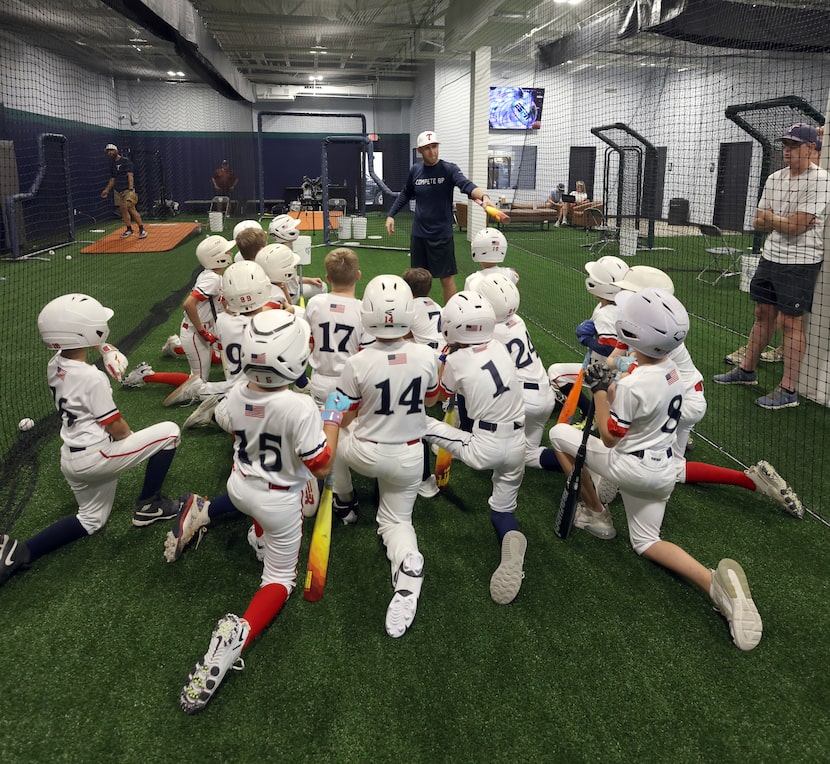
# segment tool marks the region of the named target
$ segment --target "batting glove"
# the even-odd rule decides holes
[[[615,371],[608,366],[605,362],[599,361],[595,361],[587,367],[585,375],[585,382],[591,390],[593,392],[603,391],[607,392],[610,386],[614,381]]]
[[[328,396],[321,413],[321,417],[324,424],[332,424],[339,427],[341,425],[344,411],[348,410],[350,403],[349,399],[336,391],[332,391]]]
[[[614,359],[614,365],[616,369],[623,373],[631,373],[637,365],[637,359],[633,356],[619,356]]]
[[[587,340],[592,339],[596,334],[594,322],[589,319],[584,321],[576,327],[576,335],[579,343],[585,345]]]
[[[219,342],[219,338],[215,335],[203,327],[198,333],[209,344],[214,344]]]
[[[104,344],[99,347],[106,371],[117,381],[121,382],[122,376],[126,371],[128,367],[128,360],[115,346],[108,344]]]

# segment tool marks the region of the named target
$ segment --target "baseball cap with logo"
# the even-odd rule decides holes
[[[117,145],[110,143],[106,145],[105,150],[105,151],[112,150],[118,151]]]
[[[419,134],[417,138],[417,149],[432,144],[438,144],[440,142],[436,133],[432,131],[424,131]]]
[[[798,123],[791,126],[778,140],[788,140],[803,143],[815,143],[819,140],[816,128],[810,125],[802,123]]]
[[[560,182],[559,184],[558,182],[557,189],[560,190],[565,190],[566,187],[565,184]]]

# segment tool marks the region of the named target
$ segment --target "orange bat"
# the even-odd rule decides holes
[[[449,483],[450,471],[453,457],[451,453],[440,447],[436,458],[435,473],[436,483],[439,489],[445,489]],[[450,400],[443,421],[448,424],[454,425],[455,417],[455,395]]]
[[[332,479],[331,474],[326,479],[324,489],[320,499],[311,541],[303,596],[305,600],[313,602],[318,601],[322,598],[326,580],[330,551],[332,524]]]
[[[474,202],[480,206],[483,206],[488,216],[492,217],[502,223],[510,223],[510,218],[508,214],[492,205],[488,205],[484,206],[481,201],[477,199]]]
[[[587,352],[577,377],[560,412],[557,423],[570,423],[576,410],[581,392],[585,371],[590,361],[592,352],[589,348]]]

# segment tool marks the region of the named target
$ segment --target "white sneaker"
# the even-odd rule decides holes
[[[253,523],[251,524],[247,533],[247,539],[249,544],[253,549],[256,555],[258,561],[262,562],[264,560],[265,550],[265,541],[263,537],[256,535],[256,529]]]
[[[503,536],[501,547],[501,559],[500,564],[494,572],[490,581],[490,590],[491,598],[498,604],[508,604],[513,601],[518,594],[524,577],[523,564],[527,544],[526,537],[520,531],[510,530]]]
[[[595,488],[600,502],[604,505],[610,504],[616,497],[619,491],[619,487],[614,482],[607,478],[602,477],[598,477],[595,484]]]
[[[199,399],[199,392],[205,383],[199,375],[191,375],[185,382],[180,385],[164,400],[163,405],[167,407],[178,405],[186,406],[191,404]]]
[[[418,490],[418,495],[425,498],[433,498],[441,491],[437,485],[436,479],[434,475],[430,475],[427,479],[422,482]]]
[[[174,334],[169,336],[163,345],[161,352],[161,357],[173,357],[177,355],[174,349],[183,347],[179,335]]]
[[[558,220],[554,223],[554,227],[560,227],[561,225],[560,221]]]
[[[578,501],[574,521],[574,525],[585,530],[598,538],[605,540],[609,540],[616,537],[616,533],[611,515],[607,507],[604,507],[602,513],[597,513],[588,508],[582,501]]]
[[[144,378],[155,373],[147,362],[142,361],[130,372],[122,379],[121,383],[122,387],[131,388],[138,388],[145,386]]]
[[[804,512],[804,507],[801,501],[789,484],[782,478],[774,467],[764,459],[755,464],[744,472],[754,483],[757,490],[765,494],[779,503],[785,512],[799,519],[803,518]]]
[[[710,597],[715,607],[727,620],[733,641],[740,650],[750,650],[757,646],[761,639],[763,629],[762,621],[751,595],[744,571],[736,561],[729,559],[723,559],[712,573],[712,580],[710,588]]]
[[[401,564],[395,580],[395,591],[386,613],[385,626],[387,634],[391,637],[396,638],[403,636],[412,624],[416,613],[419,596],[423,581],[424,557],[418,552],[409,552]]]
[[[240,656],[250,630],[249,623],[233,614],[227,614],[217,622],[212,634],[210,645],[207,652],[191,671],[181,692],[180,704],[185,713],[192,714],[203,709],[215,692],[229,669],[242,670],[245,666]]]
[[[208,511],[211,502],[205,497],[191,493],[180,498],[178,514],[172,531],[168,531],[164,545],[164,557],[167,562],[171,563],[177,560],[181,555],[185,546],[191,541],[194,535],[199,532],[199,541],[210,522]]]
[[[185,430],[201,427],[206,427],[214,423],[214,412],[217,405],[224,396],[223,394],[211,394],[205,398],[195,410],[185,421],[182,427]]]

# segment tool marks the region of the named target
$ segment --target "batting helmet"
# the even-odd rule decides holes
[[[51,300],[40,312],[37,322],[39,332],[46,345],[53,349],[74,349],[98,346],[107,340],[109,333],[108,321],[114,314],[113,310],[104,306],[96,299],[84,294],[74,293],[64,295]]]
[[[616,298],[620,309],[620,316],[616,323],[616,330],[618,338],[632,348],[652,358],[662,358],[682,344],[689,330],[689,318],[686,310],[679,300],[670,293],[662,289],[647,287],[637,292],[621,291]]]

